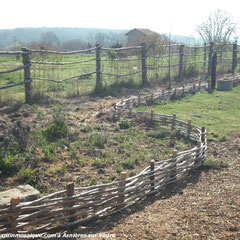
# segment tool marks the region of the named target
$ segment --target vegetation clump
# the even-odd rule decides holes
[[[44,131],[46,135],[46,137],[50,140],[54,140],[61,137],[66,136],[67,130],[67,126],[65,120],[65,113],[63,112],[63,108],[61,105],[57,104],[55,108],[53,109],[52,122],[48,125]]]

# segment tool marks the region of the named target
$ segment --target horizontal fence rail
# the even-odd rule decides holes
[[[118,180],[108,183],[85,187],[77,187],[72,183],[68,183],[65,190],[53,193],[36,200],[27,202],[20,202],[18,197],[12,198],[11,202],[0,209],[0,233],[20,233],[24,234],[39,233],[51,233],[65,229],[97,219],[117,213],[135,204],[140,200],[150,195],[153,195],[161,190],[164,186],[177,181],[185,177],[189,170],[194,169],[200,166],[206,157],[207,144],[205,128],[201,128],[191,124],[191,121],[185,122],[177,119],[176,115],[170,116],[161,114],[157,114],[152,110],[150,113],[146,112],[133,111],[132,108],[164,99],[167,99],[185,93],[207,89],[206,84],[202,85],[175,89],[145,96],[132,97],[116,104],[112,109],[113,119],[119,118],[122,115],[126,115],[150,122],[156,129],[161,128],[165,128],[178,133],[190,139],[195,142],[195,146],[191,149],[180,152],[173,150],[172,155],[167,159],[156,159],[151,161],[149,166],[136,175],[131,177],[126,178],[126,172],[122,172]]]

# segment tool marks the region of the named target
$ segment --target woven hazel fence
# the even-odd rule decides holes
[[[145,44],[138,46],[118,48],[105,48],[98,45],[93,48],[82,50],[66,52],[62,52],[47,50],[37,50],[22,48],[22,51],[0,51],[0,56],[3,60],[10,56],[15,56],[19,60],[21,56],[22,61],[17,64],[13,64],[13,60],[6,61],[1,61],[0,70],[0,79],[1,80],[0,90],[23,85],[25,86],[25,99],[27,103],[31,103],[32,87],[38,88],[33,84],[40,81],[49,84],[53,84],[48,88],[54,91],[61,89],[60,85],[69,86],[74,83],[73,90],[77,87],[83,88],[87,86],[96,92],[100,94],[104,87],[113,85],[126,83],[131,84],[141,84],[145,85],[152,82],[157,82],[167,78],[169,81],[169,88],[173,87],[170,80],[174,78],[180,81],[185,77],[192,77],[203,74],[210,76],[212,71],[213,54],[216,53],[218,60],[218,68],[223,72],[235,72],[238,62],[239,47],[235,41],[234,43],[212,43],[208,45],[193,47],[175,44],[158,46],[154,45],[148,46]]]
[[[169,90],[165,90],[159,91],[150,95],[140,95],[131,97],[120,102],[116,104],[114,104],[113,117],[113,118],[117,119],[123,114],[127,114],[131,116],[131,115],[136,113],[132,111],[132,108],[142,105],[145,105],[152,104],[155,102],[167,99],[182,97],[184,94],[195,93],[202,90],[210,90],[211,86],[209,81],[209,83],[202,83],[194,84],[191,86],[183,86],[179,88],[174,88]]]
[[[65,190],[53,193],[36,200],[29,202],[20,202],[19,197],[14,197],[8,205],[0,209],[0,233],[28,233],[51,233],[76,226],[98,218],[105,217],[123,210],[131,206],[149,195],[153,195],[158,192],[166,185],[177,181],[185,177],[191,169],[199,167],[206,157],[207,144],[205,128],[200,128],[191,124],[191,121],[185,122],[177,119],[176,115],[170,116],[159,114],[155,114],[153,110],[149,113],[129,110],[129,102],[133,103],[137,106],[144,104],[150,99],[157,102],[159,95],[152,95],[147,97],[138,99],[135,102],[129,99],[116,104],[113,109],[113,117],[126,114],[130,114],[133,117],[144,119],[152,124],[156,129],[165,128],[187,137],[196,143],[196,146],[189,150],[178,152],[174,149],[168,159],[156,159],[151,161],[148,166],[135,176],[126,178],[127,172],[121,172],[118,180],[108,183],[85,187],[77,187],[72,183],[68,183]],[[171,97],[175,92],[163,92],[161,96],[167,98]],[[178,93],[183,89],[176,89],[176,95]],[[207,87],[202,85],[198,89]]]

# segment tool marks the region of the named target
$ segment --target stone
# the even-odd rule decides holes
[[[19,197],[21,202],[23,202],[32,201],[37,199],[40,198],[40,192],[31,186],[29,185],[20,185],[15,188],[0,192],[0,208],[2,208],[10,203],[11,198],[14,197]]]

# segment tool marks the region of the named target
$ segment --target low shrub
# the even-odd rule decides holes
[[[49,124],[44,130],[44,132],[49,141],[59,138],[63,137],[67,132],[67,126],[65,120],[65,115],[63,111],[63,109],[61,105],[57,104],[53,111],[52,119],[52,123]]]
[[[119,128],[122,129],[129,129],[131,127],[131,123],[130,122],[126,120],[123,120],[119,122]]]

